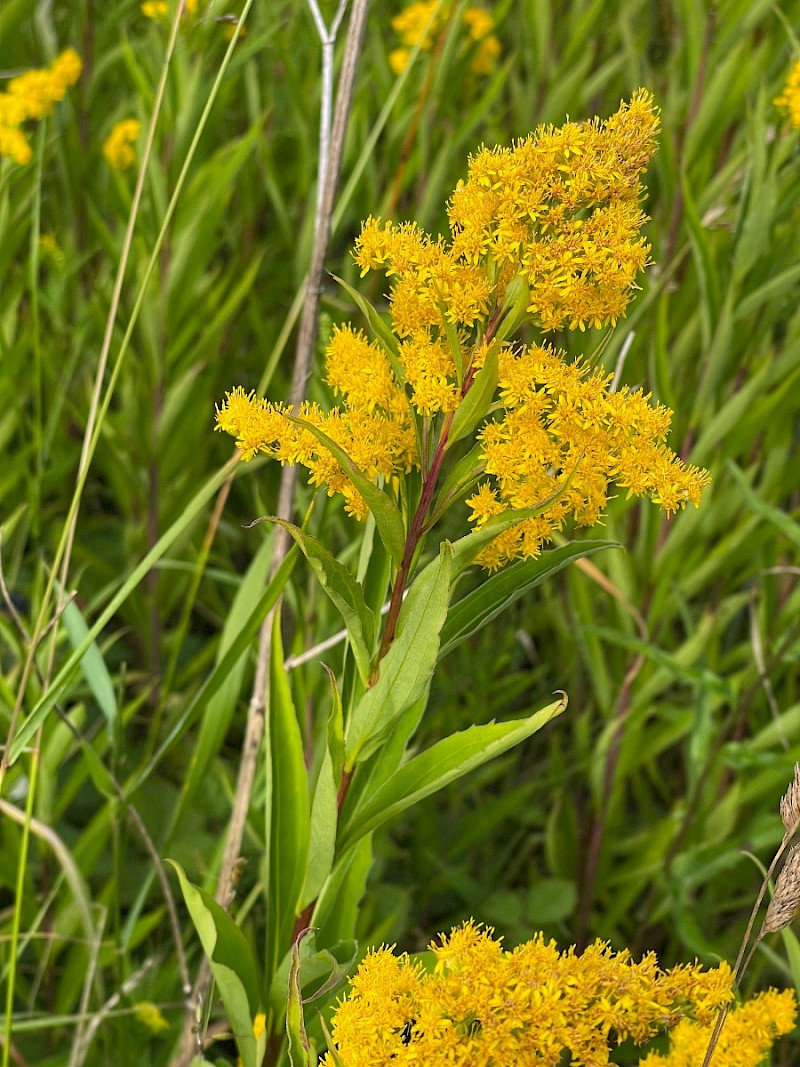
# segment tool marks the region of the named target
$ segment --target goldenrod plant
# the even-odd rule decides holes
[[[603,546],[569,542],[550,554],[541,551],[561,529],[600,522],[611,486],[651,498],[668,512],[699,502],[708,472],[683,463],[665,444],[671,413],[638,390],[610,388],[610,376],[547,345],[549,331],[613,325],[624,313],[649,253],[642,231],[642,175],[655,149],[658,118],[651,94],[641,89],[610,118],[541,128],[511,148],[478,151],[449,201],[450,238],[433,238],[414,224],[368,219],[355,245],[354,258],[362,273],[381,269],[390,280],[389,324],[355,288],[344,286],[362,310],[370,334],[348,325],[335,329],[326,353],[326,380],[343,404],[328,411],[311,402],[294,410],[236,387],[217,411],[217,428],[233,435],[243,460],[262,454],[309,469],[311,484],[343,497],[346,511],[371,527],[355,576],[309,531],[279,519],[303,552],[347,630],[349,651],[341,678],[333,678],[327,729],[315,728],[310,772],[282,664],[280,633],[275,631],[268,743],[267,835],[270,916],[263,987],[271,991],[265,1040],[284,1031],[282,988],[291,995],[286,972],[307,928],[311,945],[324,946],[346,872],[373,831],[387,819],[522,741],[566,708],[565,696],[522,721],[475,725],[416,754],[410,742],[422,718],[438,657],[487,624],[551,573]],[[451,605],[457,578],[475,561],[491,572],[518,560],[511,586],[502,571]],[[427,551],[437,523],[466,503],[474,529]],[[541,339],[522,344],[517,335],[527,326]],[[297,988],[303,976],[303,957],[298,955]]]

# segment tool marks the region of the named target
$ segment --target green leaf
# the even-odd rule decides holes
[[[445,620],[450,591],[452,560],[452,548],[448,542],[443,542],[439,557],[421,572],[413,584],[399,615],[395,639],[379,666],[379,676],[373,687],[367,690],[353,710],[348,721],[345,735],[348,770],[374,752],[397,720],[426,691],[436,663],[440,632]]]
[[[499,345],[493,344],[489,347],[483,366],[478,370],[468,391],[456,410],[451,425],[446,445],[448,449],[463,437],[471,433],[475,426],[485,418],[491,407],[498,382],[498,363]]]
[[[364,475],[344,450],[321,430],[306,420],[290,415],[284,415],[288,420],[307,430],[329,450],[358,490],[375,519],[377,529],[398,568],[402,562],[405,539],[405,526],[399,510],[390,497]]]
[[[289,976],[287,1008],[286,1013],[286,1029],[288,1040],[288,1051],[291,1067],[309,1067],[310,1061],[308,1049],[308,1041],[304,1024],[302,999],[299,979],[300,965],[299,945],[296,941],[292,947],[292,962]]]
[[[507,288],[503,305],[504,316],[498,329],[495,334],[495,340],[503,341],[515,333],[524,322],[529,318],[530,292],[529,285],[526,278],[518,273],[512,280]]]
[[[244,1067],[258,1067],[256,1038],[253,1033],[253,1021],[259,1009],[259,982],[258,973],[246,938],[226,911],[206,892],[190,883],[180,865],[169,859],[177,874],[184,899],[220,992]]]
[[[328,1027],[322,1014],[320,1012],[319,1017],[320,1024],[328,1047],[328,1053],[335,1067],[345,1067],[344,1063],[339,1055],[333,1038],[329,1031]]]
[[[519,509],[509,509],[489,518],[483,526],[476,529],[453,543],[454,560],[453,565],[453,577],[457,576],[473,562],[484,548],[503,532],[526,519],[534,518],[542,514],[556,501],[561,497],[570,484],[581,462],[580,458],[565,479],[552,494],[535,506]]]
[[[329,747],[327,745],[315,787],[311,807],[309,849],[305,881],[301,896],[300,905],[301,909],[316,899],[332,868],[334,858],[338,816],[337,797],[337,786],[335,781],[333,761]]]
[[[452,503],[474,486],[480,476],[485,470],[485,457],[482,444],[476,443],[453,467],[449,472],[438,493],[436,505],[431,519],[428,525],[432,526],[448,508]]]
[[[203,714],[186,773],[183,777],[180,796],[174,819],[178,824],[207,779],[209,768],[220,751],[234,715],[241,690],[248,659],[249,645],[266,612],[260,609],[274,546],[274,536],[266,536],[262,542],[242,578],[225,619],[215,656],[215,670],[219,668],[231,648],[238,643],[237,639],[244,633],[249,635],[244,647],[213,695],[208,696],[203,705]]]
[[[333,775],[337,790],[341,783],[345,757],[343,710],[342,699],[337,684],[335,675],[327,666],[322,664],[328,675],[332,691],[332,705],[327,726],[327,748],[331,758]]]
[[[108,725],[109,731],[113,732],[118,714],[118,708],[112,680],[96,641],[92,640],[80,661],[81,670],[92,693],[102,711]],[[89,633],[89,629],[81,612],[73,599],[65,606],[62,617],[70,643],[74,650],[82,647]]]
[[[734,479],[748,507],[759,516],[772,524],[791,542],[796,546],[800,546],[800,525],[782,510],[768,503],[761,498],[752,487],[739,467],[730,458],[726,463],[726,467]]]
[[[405,381],[405,374],[403,366],[399,359],[400,348],[396,337],[372,304],[356,289],[334,274],[330,275],[348,294],[363,313],[371,330],[386,352],[399,383],[402,385]]]
[[[374,648],[375,630],[375,618],[364,599],[362,588],[349,572],[316,538],[289,522],[270,516],[266,520],[280,525],[291,535],[309,562],[322,588],[337,608],[347,629],[353,654],[363,683],[367,685],[371,672],[371,660]]]
[[[511,748],[541,728],[566,708],[567,700],[565,696],[526,718],[504,723],[492,723],[468,728],[437,743],[405,764],[380,788],[361,805],[340,829],[339,851],[342,855],[364,836],[409,807]]]
[[[692,247],[694,253],[702,299],[700,303],[707,317],[709,330],[713,330],[718,318],[721,303],[719,279],[710,247],[707,233],[703,226],[687,176],[683,174],[681,182],[684,200],[684,212]]]
[[[87,634],[60,670],[18,731],[11,745],[9,764],[13,765],[56,703],[61,700],[76,674],[84,655],[127,598],[202,510],[213,495],[233,471],[237,460],[232,460],[213,475],[197,493],[175,521],[137,565],[100,615]]]
[[[459,387],[461,387],[464,377],[464,361],[463,354],[457,331],[454,325],[447,317],[447,308],[444,302],[440,300],[439,307],[445,331],[446,338],[449,346],[456,372],[456,380]]]
[[[262,593],[244,624],[219,662],[172,726],[167,736],[149,761],[126,785],[125,792],[128,797],[147,780],[169,750],[186,732],[224,683],[256,636],[266,615],[276,603],[293,570],[299,554],[294,545],[282,562],[271,581]],[[175,819],[184,810],[185,804],[182,793],[180,806],[176,811]]]
[[[299,942],[299,954],[300,968],[298,977],[303,1005],[323,997],[341,983],[357,956],[358,944],[352,939],[339,941],[330,948],[320,949],[316,948],[317,930],[313,926],[305,931]],[[286,1010],[286,992],[294,957],[294,947],[286,954],[277,971],[270,990],[269,1004],[274,1014],[283,1015]],[[314,992],[306,995],[304,990],[313,984]]]
[[[602,541],[573,542],[543,553],[537,557],[510,564],[491,576],[451,607],[442,630],[439,656],[440,660],[459,644],[499,615],[503,610],[523,597],[527,592],[580,558],[585,558],[599,551],[620,546],[614,542]]]
[[[302,737],[284,664],[284,655],[280,629],[280,613],[276,613],[273,628],[270,668],[270,686],[268,716],[265,728],[266,758],[266,816],[265,847],[268,863],[266,980],[268,988],[278,962],[289,947],[306,874],[310,834],[308,787]]]

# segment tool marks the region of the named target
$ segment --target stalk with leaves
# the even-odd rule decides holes
[[[415,754],[410,749],[439,659],[551,574],[608,545],[598,540],[542,550],[566,526],[590,526],[599,521],[614,484],[632,495],[647,495],[668,512],[698,501],[708,474],[681,461],[664,443],[672,413],[638,390],[610,388],[611,378],[590,359],[569,360],[545,340],[551,330],[611,326],[623,315],[650,250],[642,235],[642,175],[655,148],[658,119],[651,95],[641,89],[609,119],[541,128],[514,146],[477,152],[449,201],[450,236],[433,238],[415,224],[367,219],[353,253],[361,271],[382,270],[390,280],[388,320],[356,290],[341,282],[364,315],[371,336],[348,324],[335,328],[326,352],[325,378],[340,404],[328,410],[310,401],[293,408],[235,387],[217,411],[217,427],[233,435],[245,461],[260,453],[308,469],[311,483],[343,497],[345,510],[365,526],[355,575],[304,527],[273,518],[293,539],[343,619],[348,641],[340,674],[331,678],[330,710],[304,739],[288,683],[278,622],[273,637],[266,744],[265,825],[267,934],[262,958],[254,961],[232,919],[180,873],[181,885],[217,980],[246,1067],[277,1062],[285,1030],[292,1065],[310,1062],[301,1006],[307,989],[327,991],[355,956],[355,922],[371,859],[370,834],[391,817],[530,736],[566,708],[565,694],[525,719],[473,726]],[[456,581],[476,562],[490,576],[453,603]],[[447,516],[448,530],[463,528],[466,505],[472,529],[429,550],[433,531]]]

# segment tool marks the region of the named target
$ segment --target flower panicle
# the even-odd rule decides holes
[[[616,953],[600,940],[578,954],[573,947],[562,952],[541,934],[509,951],[491,931],[470,921],[433,942],[434,968],[427,972],[420,963],[384,947],[368,954],[351,980],[349,993],[339,1001],[331,1023],[338,1059],[346,1067],[397,1067],[424,1064],[428,1067],[490,1063],[538,1064],[559,1062],[567,1049],[576,1063],[608,1063],[611,1048],[626,1038],[641,1046],[663,1030],[671,1031],[679,1041],[707,1036],[716,1011],[732,999],[732,973],[726,963],[707,971],[695,964],[662,970],[652,952],[636,962],[627,951]],[[797,1010],[793,992],[770,992],[735,1010],[730,1017],[744,1025],[758,1017],[762,1024],[737,1067],[756,1067],[777,1035],[790,1031]],[[641,1062],[653,1067],[663,1061],[653,1053]],[[669,1053],[663,1064],[687,1063]],[[331,1051],[322,1060],[323,1067],[333,1067]]]
[[[483,368],[490,364],[480,388],[496,383],[473,424],[483,457],[463,492],[476,528],[507,510],[525,510],[528,516],[492,540],[479,559],[489,570],[539,553],[567,523],[585,527],[601,522],[610,497],[619,489],[628,497],[648,497],[669,514],[698,502],[710,478],[705,470],[685,463],[666,445],[672,413],[640,390],[614,389],[611,376],[544,343],[520,347],[507,340],[527,318],[544,329],[609,324],[623,314],[649,250],[641,235],[641,175],[654,150],[659,118],[650,93],[641,89],[609,119],[542,127],[510,148],[482,149],[470,160],[468,178],[459,184],[449,204],[451,237],[431,237],[417,223],[367,218],[355,243],[353,257],[362,274],[380,270],[389,280],[388,306],[392,330],[373,341],[348,325],[334,328],[325,356],[326,379],[340,405],[326,415],[312,404],[302,416],[332,438],[367,476],[387,480],[423,465],[418,451],[432,455],[436,433],[449,426]],[[308,466],[311,482],[344,495],[347,511],[362,519],[368,510],[347,474],[315,435],[289,421],[287,409],[234,389],[217,415],[217,427],[233,434],[246,460],[259,453]]]

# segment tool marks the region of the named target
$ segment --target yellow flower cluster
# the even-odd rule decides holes
[[[774,101],[775,105],[787,114],[793,127],[800,129],[800,60],[796,60],[792,67],[782,93]]]
[[[104,143],[102,150],[105,160],[112,169],[121,171],[130,168],[135,162],[136,156],[134,146],[140,134],[141,124],[139,120],[131,118],[116,123]]]
[[[73,49],[67,49],[57,57],[50,68],[33,69],[11,80],[6,91],[0,94],[0,156],[8,156],[19,164],[26,164],[31,159],[31,150],[26,134],[21,128],[25,122],[40,119],[52,113],[54,104],[63,99],[68,89],[78,81],[82,68],[81,59]]]
[[[628,952],[613,953],[607,944],[596,942],[579,955],[572,948],[560,954],[554,942],[546,942],[541,934],[508,952],[491,933],[470,921],[430,946],[437,960],[432,972],[385,947],[369,953],[352,979],[349,994],[338,1005],[332,1020],[332,1033],[343,1067],[493,1067],[497,1065],[552,1067],[565,1062],[564,1051],[571,1053],[570,1063],[592,1067],[608,1064],[611,1047],[629,1038],[640,1046],[665,1028],[678,1027],[677,1035],[710,1026],[718,1009],[732,999],[732,974],[726,963],[707,971],[696,965],[661,970],[653,953],[635,963]],[[793,993],[767,993],[731,1015],[731,1022],[758,1024],[760,1037],[746,1045],[736,1067],[756,1067],[774,1038],[791,1028],[795,1007]],[[663,1063],[696,1067],[701,1060],[667,1059]],[[324,1067],[335,1065],[330,1051],[321,1062]],[[642,1062],[654,1067],[663,1060],[649,1056]]]
[[[401,39],[403,46],[392,51],[389,56],[390,68],[398,75],[405,71],[410,60],[411,50],[418,46],[424,51],[430,51],[436,38],[445,27],[452,16],[454,4],[445,0],[422,0],[410,4],[392,20],[392,27]],[[476,74],[487,75],[494,71],[501,49],[500,41],[492,32],[494,23],[489,13],[479,7],[467,7],[462,14],[463,24],[467,28],[470,45],[474,50],[470,63],[471,70]]]
[[[639,206],[643,188],[640,177],[655,150],[659,119],[650,93],[641,89],[607,121],[569,122],[559,128],[543,127],[510,149],[484,149],[470,160],[468,179],[458,184],[449,206],[453,255],[474,264],[486,258],[514,274],[520,269],[530,288],[530,311],[538,317],[543,330],[586,328],[615,322],[626,310],[637,276],[648,261],[649,247],[638,231],[646,219]]]
[[[669,513],[690,502],[697,505],[710,476],[699,468],[685,466],[664,443],[673,413],[664,406],[651,407],[649,395],[625,388],[610,393],[608,375],[592,371],[581,362],[567,363],[559,354],[546,347],[533,346],[521,351],[502,350],[499,359],[500,396],[505,409],[503,420],[486,423],[479,435],[483,443],[486,473],[494,479],[495,489],[486,481],[469,500],[472,521],[481,527],[489,518],[511,508],[531,508],[558,494],[542,514],[525,520],[498,536],[483,553],[480,561],[491,570],[515,558],[535,555],[569,516],[579,526],[591,526],[600,520],[612,482],[627,490],[627,495],[647,495]]]
[[[167,19],[169,14],[169,6],[166,0],[145,0],[140,6],[141,11],[147,18],[157,21],[162,21]],[[180,17],[187,18],[196,15],[198,8],[198,0],[185,0],[184,7]]]
[[[777,991],[773,989],[758,994],[729,1014],[713,1056],[713,1067],[754,1067],[763,1063],[770,1048],[777,1037],[790,1033],[794,1027],[797,1006],[794,994],[791,990]],[[640,1063],[640,1067],[701,1067],[714,1027],[683,1019],[670,1034],[670,1049],[666,1054],[650,1053]]]
[[[428,459],[438,447],[439,462],[455,412],[468,399],[479,370],[491,359],[488,381],[497,363],[498,388],[482,407],[503,413],[478,430],[488,479],[468,500],[476,526],[509,509],[542,508],[501,535],[486,549],[481,561],[491,569],[517,557],[536,555],[569,518],[581,526],[599,521],[614,483],[633,495],[647,495],[669,513],[698,500],[709,479],[706,471],[684,465],[665,443],[672,413],[639,391],[609,389],[609,377],[543,346],[514,349],[500,330],[505,313],[515,315],[509,334],[527,317],[545,329],[605,324],[623,314],[649,250],[637,231],[644,218],[637,204],[642,191],[640,176],[652,153],[658,123],[651,95],[641,90],[610,119],[543,129],[511,149],[482,150],[471,162],[468,179],[457,187],[450,204],[451,240],[431,238],[417,224],[367,219],[356,242],[354,257],[362,273],[380,269],[390,279],[389,305],[392,333],[372,342],[348,325],[335,330],[327,350],[326,377],[342,405],[327,415],[309,405],[302,415],[338,443],[368,478],[387,478],[423,465],[417,441]],[[347,510],[361,519],[368,513],[364,502],[336,460],[313,434],[287,419],[287,409],[237,390],[229,394],[217,414],[217,427],[234,435],[246,460],[259,452],[309,467],[313,482],[345,495]]]
[[[345,498],[345,509],[360,520],[366,519],[368,511],[363,499],[330,451],[310,430],[286,417],[290,413],[284,405],[270,403],[238,388],[227,394],[224,404],[217,411],[217,428],[233,435],[246,460],[262,452],[286,464],[301,464],[309,470],[311,484],[325,486],[329,495],[339,492]],[[413,432],[408,424],[398,421],[376,408],[371,411],[360,408],[334,409],[325,414],[316,404],[304,403],[298,413],[298,417],[322,432],[345,452],[369,480],[387,479],[398,473],[409,470],[415,460],[416,448]]]

